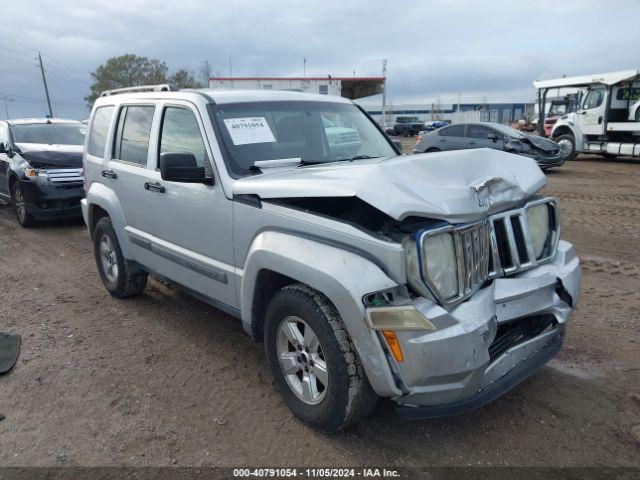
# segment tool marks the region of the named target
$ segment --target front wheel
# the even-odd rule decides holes
[[[145,289],[147,282],[147,273],[141,270],[132,262],[124,258],[116,235],[109,217],[103,217],[97,222],[93,235],[95,259],[102,282],[109,293],[114,297],[123,298],[139,294]]]
[[[27,212],[26,208],[26,204],[24,199],[23,194],[18,181],[15,181],[12,187],[11,192],[13,206],[16,217],[22,227],[27,228],[33,227],[36,223],[35,218],[31,214]]]
[[[571,134],[564,134],[554,138],[554,139],[559,145],[564,158],[566,161],[570,161],[576,159],[577,153],[575,147],[575,137]]]
[[[337,432],[367,416],[375,406],[377,398],[367,379],[354,346],[335,308],[322,294],[302,284],[293,284],[283,288],[275,294],[267,310],[265,321],[265,348],[267,357],[276,385],[286,404],[296,417],[311,426],[326,432]]]

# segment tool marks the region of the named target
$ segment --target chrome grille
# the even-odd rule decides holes
[[[489,226],[487,222],[482,222],[463,229],[457,230],[454,239],[456,243],[456,249],[458,253],[458,275],[459,295],[462,299],[474,292],[485,282],[488,277],[489,255],[489,247],[490,241],[489,230]]]
[[[83,182],[83,172],[82,168],[69,168],[67,169],[47,169],[46,172],[49,178],[52,183],[60,183]]]
[[[545,198],[528,203],[522,208],[500,213],[490,217],[491,231],[492,268],[489,276],[507,276],[534,267],[553,258],[555,254],[559,237],[559,221],[557,207],[554,198]],[[542,257],[536,258],[528,228],[526,217],[526,209],[540,204],[548,204],[550,220],[550,233]]]

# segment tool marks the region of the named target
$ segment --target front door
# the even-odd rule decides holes
[[[457,124],[438,129],[438,148],[441,150],[458,150],[467,148],[465,134],[465,124]]]
[[[577,120],[578,126],[584,135],[600,135],[604,133],[604,119],[606,103],[606,88],[603,86],[589,88],[587,91],[580,108],[577,112]]]
[[[502,135],[498,135],[496,131],[484,125],[473,124],[469,124],[467,131],[466,148],[490,148],[502,150],[503,146]],[[488,137],[492,135],[492,139]]]
[[[0,152],[0,200],[7,200],[11,194],[8,190],[8,183],[9,157],[6,152]],[[0,143],[4,145],[5,149],[9,149],[9,135],[7,123],[0,122]]]
[[[152,251],[154,270],[200,294],[234,308],[238,307],[235,285],[237,272],[234,266],[233,249],[233,202],[224,195],[221,182],[215,175],[210,148],[204,134],[203,121],[198,112],[189,102],[174,101],[158,105],[157,118],[153,128],[146,181],[139,184],[139,190],[143,196],[144,216],[137,231],[130,231],[134,243]],[[207,175],[212,181],[208,183],[185,183],[162,180],[159,168],[159,158],[162,153],[193,153],[198,166],[204,166]],[[143,189],[144,182],[151,184],[153,188]]]

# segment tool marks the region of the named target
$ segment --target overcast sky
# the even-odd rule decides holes
[[[307,59],[306,75],[360,76],[381,75],[382,59],[388,59],[388,96],[394,104],[409,103],[456,102],[460,91],[463,101],[533,101],[532,79],[640,68],[640,2],[632,0],[607,1],[577,0],[474,1],[436,0],[379,2],[372,0],[288,0],[236,1],[66,0],[62,1],[12,0],[4,3],[0,33],[0,119],[5,116],[4,94],[9,96],[7,106],[11,117],[46,114],[41,76],[34,57],[42,50],[56,116],[87,117],[83,99],[90,85],[89,73],[111,56],[131,53],[165,60],[171,69],[186,67],[196,72],[207,59],[214,74],[229,75],[229,56],[236,76],[296,76],[303,74],[303,57]]]

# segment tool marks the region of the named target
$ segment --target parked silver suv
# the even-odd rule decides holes
[[[150,272],[181,285],[196,296],[241,319],[247,333],[265,345],[267,358],[284,401],[298,418],[324,431],[337,431],[368,415],[379,396],[392,398],[401,416],[424,419],[463,411],[488,403],[536,371],[561,348],[567,320],[579,296],[580,266],[572,245],[559,239],[560,223],[556,201],[536,195],[546,181],[534,160],[488,149],[404,156],[361,108],[346,99],[293,92],[261,91],[174,91],[167,87],[144,93],[128,90],[104,93],[93,106],[84,157],[87,193],[81,207],[94,243],[97,266],[106,289],[117,298],[142,293]],[[327,128],[343,128],[359,141],[356,152],[328,139]]]

